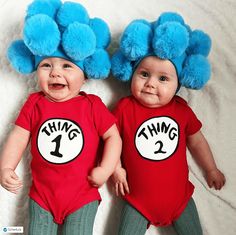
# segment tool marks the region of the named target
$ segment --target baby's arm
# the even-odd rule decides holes
[[[213,185],[215,189],[219,190],[224,186],[225,182],[225,178],[223,173],[218,169],[214,160],[213,155],[207,142],[204,136],[201,132],[202,131],[198,131],[198,132],[192,135],[187,138],[187,146],[190,152],[196,161],[203,170],[204,170],[207,183],[210,189]]]
[[[104,142],[104,147],[103,154],[101,162],[99,166],[93,169],[88,177],[88,179],[93,186],[95,187],[99,187],[103,185],[114,171],[121,153],[122,143],[118,130],[115,124],[107,130],[102,137]]]
[[[22,187],[22,183],[21,181],[14,171],[18,164],[21,158],[23,153],[26,148],[30,138],[30,132],[18,126],[15,126],[13,130],[11,132],[7,140],[0,158],[0,184],[7,190],[13,193],[17,193],[20,188]]]

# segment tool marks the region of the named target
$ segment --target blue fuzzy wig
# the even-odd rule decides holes
[[[170,60],[175,67],[179,82],[179,86],[183,86],[187,88],[196,89],[201,89],[207,82],[210,78],[211,68],[207,58],[211,47],[211,39],[207,34],[200,30],[196,30],[192,31],[189,26],[185,24],[184,20],[181,15],[171,12],[165,12],[154,22],[149,23],[145,20],[134,20],[128,25],[121,36],[120,43],[120,47],[113,56],[111,62],[111,66],[112,74],[118,79],[122,81],[130,81],[134,71],[143,58],[152,55],[164,60]]]
[[[106,50],[110,42],[111,37],[109,28],[105,21],[99,18],[90,18],[86,9],[81,4],[72,2],[67,2],[63,3],[59,0],[35,0],[28,6],[23,31],[23,39],[13,41],[9,47],[7,52],[7,56],[13,68],[20,73],[26,74],[34,72],[37,68],[38,64],[44,59],[50,57],[59,57],[71,61],[82,69],[88,78],[97,79],[102,79],[108,77],[110,71],[111,65],[109,56]]]

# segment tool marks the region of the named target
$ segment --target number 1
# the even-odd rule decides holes
[[[60,153],[59,152],[59,151],[61,140],[62,135],[58,135],[55,139],[50,142],[55,142],[56,144],[55,150],[50,152],[51,155],[58,157],[60,157],[60,158],[64,156]]]

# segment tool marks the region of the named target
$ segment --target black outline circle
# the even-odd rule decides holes
[[[153,117],[152,117],[143,121],[136,130],[134,137],[134,144],[135,148],[139,154],[139,156],[140,156],[146,160],[153,161],[163,161],[169,159],[176,151],[179,145],[180,135],[180,129],[179,125],[175,119],[169,116],[155,116]],[[139,151],[136,146],[136,145],[135,141],[138,130],[144,123],[152,119],[156,118],[160,118],[162,117],[166,117],[172,120],[177,124],[178,128],[178,138],[179,136],[178,141],[176,147],[172,154],[168,157],[167,158],[158,160],[158,159],[156,160],[144,157]]]
[[[79,124],[76,122],[72,120],[65,118],[50,118],[46,120],[40,125],[40,128],[39,126],[37,136],[36,143],[38,152],[43,159],[49,163],[59,165],[66,164],[70,162],[75,160],[81,153],[84,147],[85,143],[85,141],[83,131]],[[75,158],[74,158],[69,161],[61,163],[57,163],[51,162],[44,158],[39,149],[38,144],[38,139],[39,133],[41,129],[41,128],[44,124],[45,123],[50,120],[54,120],[55,119],[66,120],[71,122],[73,123],[80,128],[82,137],[83,144],[81,149],[80,151]]]

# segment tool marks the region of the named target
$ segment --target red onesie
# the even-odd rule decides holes
[[[178,218],[185,208],[193,192],[194,188],[188,178],[188,168],[186,156],[186,137],[195,133],[201,129],[201,123],[196,117],[192,110],[182,98],[175,96],[169,104],[159,108],[147,108],[138,103],[133,96],[129,96],[120,100],[114,112],[118,120],[118,125],[123,141],[122,163],[127,172],[128,181],[130,189],[130,194],[125,195],[126,200],[150,221],[151,224],[158,226],[168,225]]]
[[[91,169],[95,167],[97,160],[100,137],[115,123],[115,119],[102,102],[101,99],[94,95],[88,95],[82,91],[79,96],[63,102],[52,102],[46,99],[42,92],[38,92],[30,95],[23,107],[16,121],[17,125],[31,132],[31,146],[32,160],[31,164],[32,176],[32,184],[29,195],[34,200],[43,208],[51,212],[54,217],[55,222],[59,224],[63,223],[64,218],[86,204],[96,200],[101,200],[98,190],[88,183],[87,178]]]

